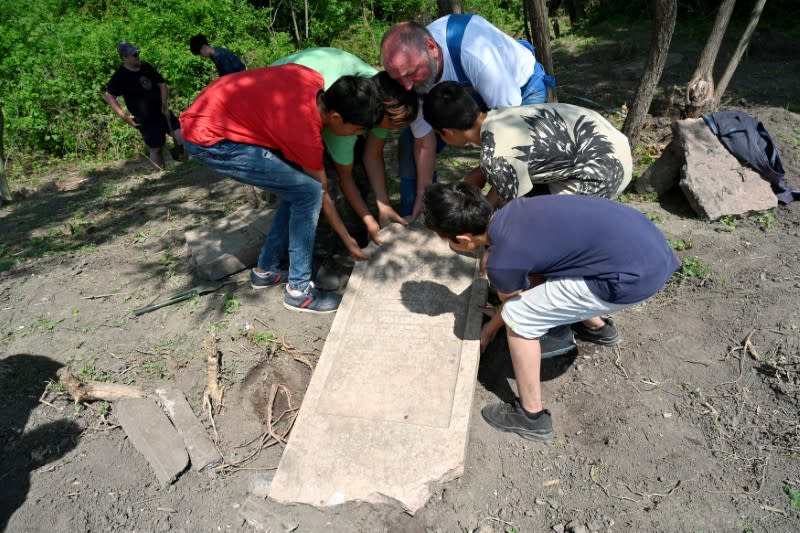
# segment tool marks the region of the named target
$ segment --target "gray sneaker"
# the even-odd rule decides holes
[[[497,403],[485,407],[480,411],[483,417],[489,425],[501,431],[515,433],[527,440],[536,441],[547,441],[552,439],[554,435],[552,428],[551,413],[544,409],[536,419],[531,419],[522,409],[517,399],[512,403]]]
[[[321,314],[333,313],[337,310],[341,301],[341,297],[334,293],[324,292],[315,287],[311,281],[306,289],[298,296],[292,296],[288,291],[288,284],[287,289],[284,293],[284,307],[294,311]]]
[[[259,273],[253,268],[250,273],[250,277],[251,287],[255,289],[260,289],[277,286],[288,281],[288,271],[281,269]]]
[[[605,324],[602,328],[592,329],[585,327],[582,322],[571,325],[576,338],[583,341],[590,342],[600,345],[614,345],[619,343],[621,339],[612,319],[609,317],[603,317]]]

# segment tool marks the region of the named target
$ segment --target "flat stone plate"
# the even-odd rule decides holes
[[[370,261],[357,263],[327,339],[269,493],[274,500],[328,506],[356,500],[377,503],[395,501],[412,513],[424,505],[431,492],[432,484],[448,481],[462,474],[479,352],[481,314],[478,307],[485,302],[487,286],[478,272],[477,258],[452,252],[446,242],[417,223],[407,228],[395,224],[382,230],[383,245],[372,248]]]

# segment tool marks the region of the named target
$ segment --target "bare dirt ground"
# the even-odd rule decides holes
[[[269,385],[285,384],[298,405],[333,318],[294,314],[282,308],[280,290],[253,292],[242,273],[217,292],[134,318],[133,310],[197,283],[183,235],[187,228],[207,224],[248,203],[243,188],[190,162],[159,174],[146,161],[136,160],[90,169],[58,169],[0,211],[1,261],[14,264],[0,273],[0,531],[253,531],[240,515],[241,505],[279,463],[280,445],[258,450],[267,419]],[[622,199],[649,215],[693,266],[653,299],[616,317],[624,341],[617,350],[581,344],[577,354],[545,362],[545,403],[553,413],[557,439],[544,446],[494,431],[480,419],[480,407],[509,395],[510,364],[504,339],[498,339],[481,359],[463,477],[437,489],[428,504],[413,517],[396,507],[355,504],[324,510],[267,503],[278,518],[271,531],[505,532],[572,531],[798,531],[800,522],[800,474],[800,378],[800,206],[780,207],[772,215],[708,223],[697,220],[678,191],[659,199],[628,196]],[[226,401],[213,420],[226,464],[212,473],[188,471],[166,489],[160,488],[149,467],[117,425],[112,407],[102,402],[75,405],[57,384],[56,370],[67,365],[81,378],[136,385],[146,389],[170,381],[182,389],[211,434],[215,431],[201,403],[207,375],[203,337],[217,336]],[[790,186],[800,187],[800,119],[784,107],[798,103],[799,62],[780,50],[797,50],[797,40],[759,35],[759,53],[750,53],[732,82],[729,102],[762,119],[779,146]],[[636,78],[623,74],[646,50],[647,35],[619,30],[619,36],[584,49],[559,46],[555,63],[570,65],[559,79],[564,102],[582,98],[613,110],[632,94]],[[652,120],[635,160],[646,165],[669,140],[669,117]],[[690,40],[676,37],[675,51],[685,56],[664,75],[674,83],[686,80],[694,66]],[[459,177],[475,152],[448,152],[440,163],[446,180]]]

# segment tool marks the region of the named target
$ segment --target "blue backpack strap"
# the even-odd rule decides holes
[[[453,66],[459,83],[463,85],[466,81],[468,87],[470,85],[463,70],[461,62],[461,47],[466,27],[473,15],[471,14],[453,14],[449,15],[446,27],[446,42],[450,56],[453,62]]]

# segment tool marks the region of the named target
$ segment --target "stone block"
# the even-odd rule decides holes
[[[168,386],[155,389],[162,406],[180,435],[189,454],[193,468],[197,471],[219,464],[222,460],[221,456],[213,442],[209,437],[204,427],[196,417],[183,393],[174,387]]]
[[[241,506],[240,513],[243,519],[252,527],[259,531],[282,532],[289,530],[288,524],[283,521],[281,516],[272,511],[266,503],[254,496],[250,495]]]
[[[256,264],[260,250],[270,229],[274,213],[273,209],[261,209],[243,208],[229,216],[214,222],[210,227],[190,229],[184,233],[199,277],[209,280],[218,280]]]
[[[382,230],[383,245],[371,248],[370,261],[356,263],[269,492],[270,498],[280,502],[295,502],[324,507],[355,501],[375,503],[397,503],[411,514],[425,504],[435,486],[458,477],[463,471],[468,429],[479,356],[481,318],[479,308],[486,300],[486,281],[479,275],[476,257],[454,254],[443,240],[417,223],[407,228],[395,224]]]
[[[727,215],[742,215],[769,210],[777,206],[777,200],[768,182],[752,169],[742,166],[738,161],[719,141],[702,119],[687,119],[673,123],[673,138],[680,155],[684,160],[679,184],[691,206],[700,217],[712,221]]]
[[[147,460],[162,487],[169,485],[188,467],[189,459],[182,439],[160,407],[153,400],[136,398],[120,399],[114,403],[114,414],[133,445]]]

